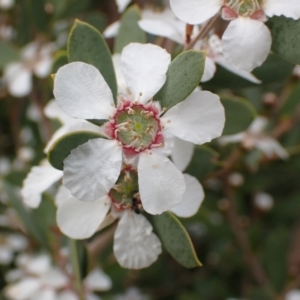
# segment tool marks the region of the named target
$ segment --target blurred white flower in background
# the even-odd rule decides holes
[[[253,199],[254,204],[259,210],[264,211],[268,211],[272,209],[274,205],[274,200],[272,196],[270,194],[262,192],[258,192],[260,193],[256,193]]]
[[[285,297],[284,300],[300,300],[300,290],[292,290],[288,292]]]
[[[118,12],[121,13],[122,13],[129,4],[132,1],[130,0],[116,0],[116,3],[118,7]]]
[[[6,10],[12,8],[14,6],[15,2],[14,0],[0,0],[0,9]]]
[[[250,72],[256,67],[261,65],[268,56],[271,46],[272,40],[270,31],[264,24],[268,17],[283,15],[283,16],[295,19],[300,19],[300,2],[296,0],[285,1],[281,0],[267,0],[261,1],[253,0],[249,1],[239,0],[180,0],[170,0],[170,4],[173,11],[178,18],[189,24],[202,24],[218,13],[222,7],[222,18],[230,22],[222,37],[222,45],[224,57],[226,61],[237,68]]]
[[[246,131],[237,134],[226,136],[222,136],[219,140],[220,144],[225,145],[229,143],[240,143],[246,149],[250,150],[256,148],[263,152],[267,158],[272,158],[276,156],[282,159],[286,159],[290,156],[285,149],[280,145],[278,141],[264,133],[264,131],[268,123],[268,119],[264,117],[257,117]]]

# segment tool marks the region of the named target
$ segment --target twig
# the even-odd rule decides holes
[[[201,29],[195,38],[194,37],[190,43],[185,45],[184,49],[185,51],[188,50],[192,49],[197,42],[199,40],[203,39],[207,34],[213,27],[215,23],[219,18],[221,14],[221,11],[219,11],[216,15],[209,20]]]

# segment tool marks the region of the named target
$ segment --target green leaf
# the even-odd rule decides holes
[[[0,41],[0,54],[1,52],[0,59],[0,67],[1,69],[7,65],[9,63],[13,61],[18,61],[20,58],[18,50],[9,44],[2,41]]]
[[[78,131],[79,132],[75,132],[67,134],[63,136],[54,143],[50,149],[47,155],[50,163],[54,168],[61,170],[63,170],[63,162],[66,157],[70,154],[72,150],[81,145],[87,142],[91,139],[98,138],[104,138],[100,133],[98,134],[94,132]]]
[[[287,97],[280,110],[280,114],[284,117],[290,117],[294,116],[296,112],[300,106],[300,100],[299,102],[300,96],[300,83],[297,83],[288,97]]]
[[[205,53],[200,51],[190,50],[182,53],[175,58],[171,63],[168,70],[167,75],[167,79],[164,85],[158,93],[154,97],[155,100],[159,100],[163,107],[170,108],[180,102],[186,99],[194,90],[199,84],[203,74],[205,61]]]
[[[219,154],[214,150],[206,146],[196,146],[194,152],[192,159],[190,163],[185,172],[193,176],[194,176],[201,181],[203,179],[216,168],[216,162],[218,158]]]
[[[147,40],[146,33],[139,27],[138,22],[141,18],[141,14],[139,9],[137,5],[135,5],[128,8],[123,14],[120,21],[121,22],[118,34],[115,40],[114,49],[114,53],[121,53],[124,47],[133,42],[142,43],[146,43]]]
[[[300,51],[299,53],[300,45],[300,20],[295,20],[291,18],[287,18],[285,17],[282,16],[278,17],[274,17],[269,20],[266,24],[269,28],[271,32],[272,36],[272,50],[279,55],[289,61],[295,64],[300,64]]]
[[[16,195],[16,194],[12,185],[6,182],[4,182],[4,187],[6,191],[10,201],[14,209],[15,209],[23,223],[26,229],[26,230],[29,234],[31,236],[40,244],[47,248],[49,245],[46,237],[43,233],[40,227],[36,225],[35,220],[33,217],[32,212],[29,211],[31,210],[25,210],[23,203]]]
[[[100,72],[106,81],[110,88],[115,99],[116,99],[117,90],[117,86],[115,73],[110,51],[103,37],[99,31],[95,28],[87,23],[76,20],[74,25],[71,30],[69,37],[68,46],[68,56],[70,62],[81,61],[92,65],[96,67]]]
[[[68,63],[68,60],[67,51],[63,50],[59,51],[54,55],[54,58],[52,68],[52,73],[55,74],[58,70],[61,67]]]
[[[226,120],[225,125],[223,132],[223,135],[229,135],[237,133],[246,130],[254,119],[256,115],[255,109],[250,102],[245,99],[236,97],[232,98],[228,98],[228,96],[223,96],[225,97],[221,97],[221,101],[225,109],[225,116]]]
[[[155,227],[160,237],[165,248],[177,262],[187,268],[193,268],[202,266],[196,254],[191,240],[186,230],[178,219],[170,212],[166,212],[164,213],[153,217]]]
[[[105,31],[104,30],[107,26],[107,18],[103,13],[97,12],[92,12],[83,16],[83,21],[93,26],[101,32]]]

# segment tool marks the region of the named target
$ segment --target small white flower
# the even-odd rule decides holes
[[[285,149],[273,138],[263,133],[263,131],[267,125],[268,121],[265,117],[257,117],[250,126],[248,130],[234,135],[222,136],[219,140],[220,144],[225,144],[233,142],[240,142],[244,148],[248,149],[252,149],[254,147],[258,149],[264,153],[267,158],[271,158],[276,155],[282,159],[286,159],[290,156]]]
[[[142,200],[137,192],[138,185],[136,171],[126,168],[122,173],[115,187],[105,196],[93,202],[82,202],[73,197],[65,187],[61,187],[56,197],[56,203],[58,207],[57,214],[57,223],[63,233],[72,238],[77,239],[82,239],[91,237],[96,231],[113,222],[117,219],[120,219],[114,236],[114,253],[119,263],[122,267],[134,269],[140,269],[150,266],[157,258],[161,251],[161,244],[158,238],[152,231],[152,226],[140,212],[142,208]],[[181,217],[189,217],[195,214],[198,210],[204,198],[204,193],[202,188],[197,179],[187,174],[184,174],[185,183],[187,187],[182,201],[179,205],[172,208],[172,212]]]
[[[52,54],[54,50],[54,45],[49,43],[50,44],[41,44],[37,42],[32,42],[23,48],[21,52],[21,62],[12,62],[7,65],[4,70],[4,79],[7,84],[9,93],[13,96],[18,97],[23,97],[27,95],[31,92],[32,86],[32,75],[35,74],[38,78],[43,78],[47,77],[50,73],[52,64]]]
[[[268,17],[283,15],[295,19],[299,19],[300,15],[300,2],[297,0],[291,0],[287,2],[283,0],[196,0],[170,0],[171,7],[177,17],[187,23],[192,24],[200,24],[212,17],[222,8],[222,15],[223,19],[231,21],[224,34],[222,39],[223,45],[223,53],[226,61],[237,68],[250,72],[256,67],[261,65],[265,60],[271,48],[271,35],[269,30],[264,24]]]
[[[261,210],[263,211],[267,211],[271,210],[274,204],[274,200],[272,196],[271,195],[267,193],[259,192],[260,193],[256,193],[253,200],[256,207]]]
[[[112,94],[105,80],[96,68],[85,63],[77,62],[69,64],[59,69],[55,77],[54,88],[54,94],[57,102],[64,111],[74,118],[89,119],[105,119],[109,121],[103,126],[108,139],[94,139],[74,149],[64,161],[64,172],[63,183],[75,197],[82,201],[94,201],[107,194],[119,177],[123,160],[137,165],[139,177],[139,189],[144,209],[150,214],[159,214],[179,204],[185,191],[185,184],[183,176],[170,160],[163,155],[170,140],[176,137],[197,144],[208,142],[220,135],[223,129],[225,119],[224,110],[217,96],[209,92],[202,92],[194,93],[185,100],[171,108],[161,117],[162,111],[158,102],[152,102],[151,98],[158,92],[165,82],[167,69],[170,62],[170,55],[164,50],[157,46],[149,44],[145,45],[132,43],[124,48],[121,58],[121,69],[131,95],[121,95],[115,108]]]
[[[162,12],[154,12],[150,10],[143,11],[142,18],[138,23],[143,30],[151,34],[168,38],[180,44],[185,45],[185,32],[186,24],[182,21],[176,18],[172,11],[170,9],[166,9]],[[205,64],[204,73],[201,81],[204,82],[208,81],[214,76],[216,69],[216,64],[218,64],[235,74],[255,83],[260,83],[260,81],[252,74],[246,71],[238,69],[226,61],[223,56],[221,41],[217,35],[212,34],[209,38],[197,42],[193,49],[205,51],[207,55]],[[195,26],[191,39],[198,34],[199,29]]]

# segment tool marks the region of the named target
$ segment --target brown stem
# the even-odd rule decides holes
[[[259,285],[263,286],[267,286],[269,281],[264,271],[259,262],[256,258],[253,253],[246,233],[240,225],[239,222],[239,218],[238,214],[234,200],[234,196],[232,187],[225,183],[226,187],[226,195],[229,205],[227,212],[227,217],[229,224],[230,224],[236,239],[242,252],[243,257],[247,265],[251,272],[253,277]]]
[[[219,18],[221,14],[221,11],[219,11],[216,15],[209,20],[201,29],[195,38],[189,43],[185,45],[184,49],[185,51],[188,50],[192,49],[197,42],[199,40],[203,39],[213,27],[214,26],[216,22]]]

